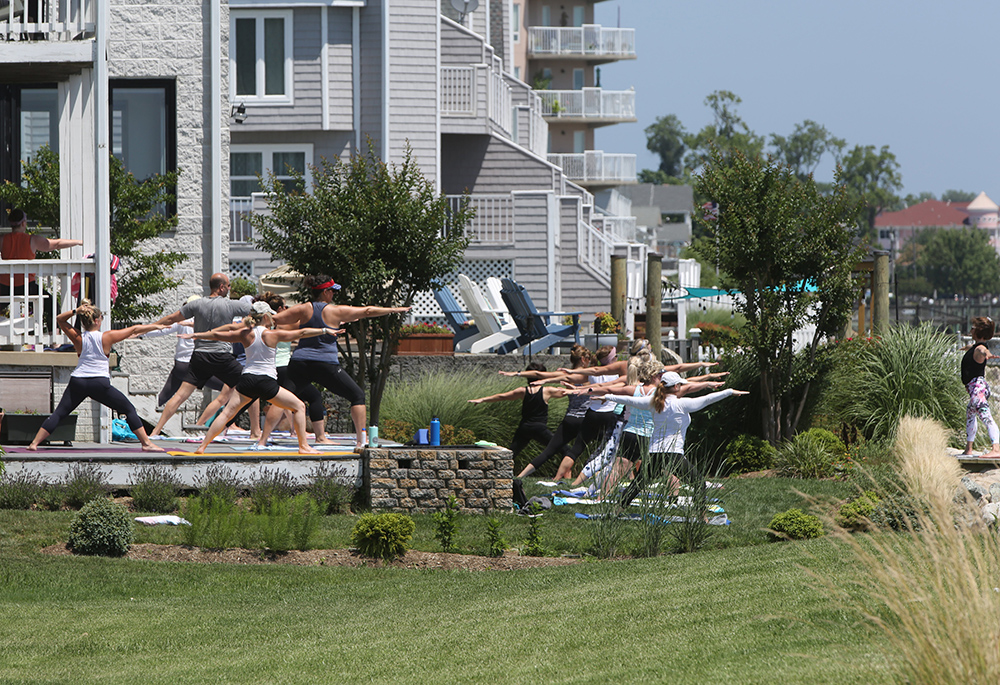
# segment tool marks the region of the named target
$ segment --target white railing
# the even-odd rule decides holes
[[[635,28],[605,28],[599,25],[584,25],[580,27],[528,27],[528,53],[532,56],[577,56],[623,58],[636,58],[635,43]]]
[[[11,0],[6,6],[0,7],[0,38],[7,40],[36,40],[67,41],[93,38],[95,30],[95,0]]]
[[[475,67],[441,67],[441,88],[440,101],[441,113],[445,115],[476,116],[476,90]]]
[[[67,338],[58,331],[55,321],[57,314],[77,306],[77,297],[73,293],[73,281],[75,275],[79,293],[79,281],[84,281],[84,297],[94,273],[94,259],[38,259],[34,260],[0,260],[0,293],[10,293],[0,295],[0,345],[50,345],[68,342]]]
[[[577,258],[580,265],[591,272],[609,287],[611,280],[611,257],[614,251],[614,245],[607,235],[596,229],[585,221],[578,221],[578,247]]]
[[[475,216],[465,228],[466,233],[472,244],[512,244],[514,237],[514,210],[513,199],[511,195],[494,194],[470,195],[470,208],[475,209]],[[448,200],[453,211],[459,208],[463,196],[449,195]]]
[[[543,113],[546,117],[604,119],[635,119],[635,94],[634,90],[620,91],[610,91],[599,88],[584,88],[580,90],[543,90],[537,91],[542,101]]]
[[[617,243],[633,243],[636,239],[637,226],[636,217],[611,216],[595,214],[592,219],[593,225],[609,236]]]
[[[531,151],[540,156],[546,155],[548,151],[548,124],[543,117],[541,98],[535,93],[531,93],[529,97],[530,107],[530,134],[528,146]]]
[[[229,239],[231,244],[245,244],[250,242],[253,235],[252,226],[247,218],[252,213],[253,201],[251,197],[231,197],[230,202],[230,235]]]
[[[580,154],[548,154],[548,161],[562,168],[566,177],[575,182],[590,183],[636,183],[636,154],[606,154],[601,151],[588,151]]]
[[[489,101],[489,119],[509,136],[512,130],[511,118],[513,113],[512,106],[511,89],[506,82],[501,71],[492,68],[489,73],[490,92]]]

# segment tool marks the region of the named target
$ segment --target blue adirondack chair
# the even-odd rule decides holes
[[[470,321],[450,290],[445,284],[434,289],[434,296],[445,317],[448,324],[454,331],[453,347],[455,351],[466,351],[476,339],[480,337],[480,332],[476,325]]]
[[[503,278],[501,294],[521,334],[518,343],[524,346],[523,353],[529,355],[541,352],[572,336],[575,343],[579,343],[579,317],[582,312],[539,312],[525,288],[511,279]],[[573,325],[548,323],[551,316],[572,316]]]

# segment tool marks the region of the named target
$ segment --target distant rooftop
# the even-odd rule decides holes
[[[969,225],[969,202],[949,202],[937,200],[927,200],[902,210],[893,212],[883,212],[876,217],[875,228],[900,227],[954,227]]]
[[[694,211],[693,200],[693,187],[684,185],[671,185],[645,184],[621,186],[617,188],[618,192],[631,200],[634,211],[642,207],[655,207],[659,210],[656,214],[669,214],[690,213]]]

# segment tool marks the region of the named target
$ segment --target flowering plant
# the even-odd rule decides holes
[[[610,313],[604,312],[595,313],[594,330],[596,334],[607,334],[620,332],[620,324]]]
[[[400,332],[400,337],[405,337],[420,334],[452,335],[452,330],[439,325],[431,323],[415,323],[413,324],[406,324],[401,327]]]

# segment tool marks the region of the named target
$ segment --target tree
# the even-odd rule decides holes
[[[960,190],[950,189],[942,194],[941,199],[942,201],[951,202],[970,202],[975,199],[977,193]]]
[[[806,120],[796,126],[791,135],[787,137],[771,134],[771,145],[774,149],[776,159],[791,168],[800,180],[804,180],[815,172],[824,154],[828,152],[836,154],[845,144],[843,140],[831,136],[825,127],[811,120]]]
[[[709,263],[718,264],[726,286],[744,294],[736,309],[747,318],[740,339],[759,372],[763,437],[773,444],[794,434],[807,401],[819,340],[840,331],[850,315],[856,290],[851,271],[863,252],[854,246],[851,226],[859,209],[838,176],[831,193],[824,196],[811,179],[799,180],[793,169],[772,160],[735,153],[727,156],[717,149],[696,184],[701,193],[719,206],[717,215],[703,217],[711,235],[694,246]],[[809,363],[796,365],[791,334],[807,323],[814,323],[817,329],[805,352]]]
[[[976,228],[949,229],[938,228],[923,230],[917,235],[923,246],[916,259],[916,265],[927,281],[941,295],[976,296],[995,293],[1000,289],[1000,258],[990,244],[987,232]]]
[[[864,203],[864,208],[860,215],[858,224],[863,236],[875,238],[874,220],[881,211],[891,209],[899,205],[900,198],[894,193],[902,187],[898,161],[887,145],[883,146],[877,153],[874,145],[863,146],[857,145],[841,159],[842,171],[841,178],[852,200]]]
[[[434,195],[434,185],[423,177],[408,147],[402,163],[391,167],[377,157],[370,142],[367,154],[352,156],[349,161],[324,161],[312,170],[312,189],[308,193],[303,175],[295,172],[291,183],[280,181],[272,174],[264,183],[269,213],[250,216],[256,235],[256,245],[302,274],[332,274],[341,286],[337,302],[350,305],[411,306],[417,293],[426,291],[460,265],[468,241],[463,229],[474,215],[465,199],[458,208],[451,208],[447,197]],[[399,314],[347,323],[348,335],[344,339],[345,366],[362,387],[369,386],[371,423],[378,423],[380,404],[403,319]],[[356,339],[358,355],[355,361],[349,340]]]
[[[647,140],[647,149],[661,157],[658,171],[667,177],[672,178],[679,178],[683,168],[682,163],[686,147],[684,141],[686,131],[676,115],[671,114],[658,118],[644,130]]]
[[[923,191],[916,195],[909,194],[904,198],[899,209],[907,208],[929,200],[935,200],[937,199],[934,193],[927,191]]]
[[[148,241],[177,226],[177,215],[166,215],[163,207],[174,200],[173,190],[176,186],[178,172],[155,175],[141,182],[125,169],[123,163],[112,155],[110,159],[110,252],[122,258],[118,277],[118,296],[112,306],[111,318],[117,325],[158,316],[163,308],[147,300],[148,296],[177,287],[181,281],[167,276],[170,270],[187,258],[183,253],[149,249]],[[8,181],[0,187],[0,198],[10,204],[19,206],[43,224],[58,230],[60,226],[59,156],[47,146],[42,146],[32,161],[24,164],[21,186]]]
[[[753,158],[761,156],[764,146],[764,139],[752,131],[737,113],[736,108],[743,100],[730,91],[723,90],[714,92],[707,96],[704,102],[713,112],[713,122],[694,135],[685,136],[684,141],[689,150],[685,158],[685,166],[693,172],[702,169],[710,160],[713,148],[717,148],[726,157],[738,152],[747,157]]]

